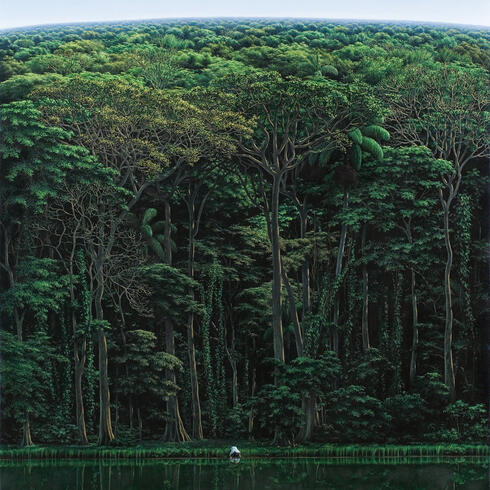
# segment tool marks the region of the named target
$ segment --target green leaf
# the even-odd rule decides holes
[[[382,141],[386,142],[390,140],[390,135],[388,131],[382,127],[377,125],[371,125],[362,129],[362,134],[366,136],[374,139],[378,141]]]
[[[360,145],[362,144],[362,140],[363,138],[361,131],[357,128],[356,128],[348,132],[349,137],[355,144]]]
[[[363,137],[362,145],[362,149],[367,152],[371,154],[375,159],[382,160],[383,158],[383,151],[380,145],[373,139],[369,137]]]
[[[145,225],[149,224],[149,223],[157,214],[157,210],[153,208],[148,208],[145,212],[143,217],[142,224]]]
[[[354,144],[351,149],[350,156],[351,165],[357,170],[359,170],[361,166],[362,160],[362,152],[360,147],[358,144]]]

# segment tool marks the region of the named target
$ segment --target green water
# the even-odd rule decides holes
[[[70,460],[51,462],[44,461],[0,462],[0,490],[138,490],[142,489],[243,490],[267,490],[370,489],[399,489],[428,490],[461,488],[462,489],[489,489],[488,476],[488,460],[423,460],[385,461],[358,460],[346,462],[316,458],[299,459],[249,460],[243,459],[237,464],[224,460],[166,460],[126,461],[122,462]]]

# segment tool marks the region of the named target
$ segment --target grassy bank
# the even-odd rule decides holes
[[[247,441],[243,443],[237,443],[245,458],[308,457],[347,458],[397,458],[420,457],[463,456],[490,456],[488,445],[466,444],[414,445],[351,445],[317,444],[301,445],[293,448],[251,443]],[[226,458],[230,443],[224,440],[221,446],[214,443],[173,443],[151,446],[141,446],[125,448],[114,447],[46,446],[36,446],[28,448],[0,448],[0,459],[72,459],[133,459],[156,458]]]

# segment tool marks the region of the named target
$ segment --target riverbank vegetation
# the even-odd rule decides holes
[[[382,446],[368,445],[354,445],[324,444],[312,443],[295,447],[274,445],[245,441],[238,442],[244,458],[328,458],[349,460],[363,458],[367,460],[398,461],[412,458],[419,460],[426,458],[428,462],[438,458],[448,461],[453,457],[470,458],[484,458],[489,456],[489,445],[453,444],[425,445],[418,444],[401,446],[393,445]],[[199,458],[215,458],[222,459],[228,457],[228,441],[201,441],[197,442],[167,443],[163,446],[147,444],[141,446],[128,448],[100,447],[75,447],[65,446],[17,448],[5,448],[0,451],[0,459],[14,460],[19,459],[47,460],[62,459],[99,459],[104,460],[168,458],[172,459]]]
[[[424,442],[429,452],[459,447],[478,452],[482,446],[442,446],[438,443],[482,443],[486,437],[487,331],[488,150],[490,41],[489,31],[439,26],[298,21],[214,20],[54,26],[0,32],[0,313],[1,443],[132,446],[142,440],[173,443],[211,439],[258,439],[294,446],[298,441],[322,443],[310,455],[334,455],[350,443],[399,445]],[[45,454],[134,454],[132,449],[40,448],[29,454],[5,448],[0,455]],[[156,455],[202,455],[188,443],[141,450]],[[351,446],[353,456],[362,455],[362,446]]]

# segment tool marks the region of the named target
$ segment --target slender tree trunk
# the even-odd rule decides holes
[[[33,444],[31,433],[30,420],[29,414],[30,413],[26,412],[24,422],[22,426],[22,439],[21,446],[32,446]],[[25,313],[24,310],[21,315],[16,307],[14,309],[14,315],[16,326],[16,331],[18,340],[22,342],[23,332],[23,321]],[[9,274],[10,278],[10,286],[12,287],[14,284],[13,273]]]
[[[191,440],[185,428],[180,414],[179,403],[177,395],[171,395],[167,400],[166,405],[170,420],[166,423],[164,435],[164,440],[171,442],[181,442]],[[171,228],[171,208],[169,198],[164,199],[165,218],[164,243],[165,261],[167,265],[172,266]],[[164,320],[165,330],[165,349],[168,354],[175,355],[175,342],[174,323],[168,315]],[[176,383],[176,377],[174,369],[166,369],[165,374],[166,380],[174,384]]]
[[[274,351],[274,357],[281,362],[285,362],[284,343],[282,324],[282,275],[281,271],[282,267],[281,260],[280,242],[279,221],[279,207],[280,185],[282,178],[282,173],[274,176],[272,192],[271,218],[270,221],[270,234],[272,253],[273,281],[272,282],[272,323]]]
[[[88,445],[83,398],[83,393],[82,382],[86,359],[86,351],[87,343],[84,336],[80,341],[77,318],[75,309],[72,307],[71,315],[72,323],[72,328],[74,343],[73,347],[74,365],[75,402],[76,410],[76,419],[81,445]],[[73,304],[75,301],[75,293],[73,281],[73,263],[75,247],[73,246],[69,267],[70,285],[70,296]]]
[[[445,318],[444,341],[444,381],[449,390],[450,400],[455,400],[456,395],[455,386],[455,378],[452,349],[453,331],[453,315],[452,302],[451,279],[451,274],[453,254],[450,237],[449,220],[449,216],[451,197],[443,203],[444,219],[444,233],[447,256],[445,268],[444,279],[445,305]]]
[[[238,394],[238,374],[237,363],[235,359],[232,359],[230,362],[232,370],[232,406],[235,407],[237,406],[239,401]]]
[[[142,440],[142,419],[141,414],[140,407],[138,407],[137,410],[138,429],[138,435],[140,443]]]
[[[340,304],[340,296],[339,291],[337,291],[335,301],[333,317],[332,346],[333,351],[338,355],[339,353],[339,328]],[[337,280],[340,276],[342,272],[342,265],[347,233],[347,225],[343,223],[341,226],[341,230],[336,264],[335,279]],[[343,209],[344,211],[348,208],[349,200],[349,191],[346,189],[344,193]]]
[[[314,394],[310,392],[309,396],[305,397],[303,404],[304,405],[303,409],[305,413],[305,422],[304,435],[302,440],[307,441],[311,440],[316,423],[315,417],[316,411],[316,398]]]
[[[194,315],[190,313],[188,320],[187,332],[188,336],[188,353],[190,369],[192,404],[192,437],[199,440],[203,439],[203,435],[201,413],[199,394],[199,389],[195,353],[194,330]]]
[[[254,438],[253,434],[254,428],[255,414],[253,408],[250,408],[248,422],[248,436],[249,440],[253,440]],[[256,370],[255,363],[253,363],[252,371],[251,376],[251,385],[250,398],[254,397],[255,395],[257,383],[256,378]],[[254,353],[256,349],[255,337],[252,340],[252,347]]]
[[[291,314],[291,319],[293,324],[294,330],[296,348],[298,357],[302,357],[304,349],[302,329],[299,320],[294,294],[290,285],[288,277],[286,272],[283,267],[282,272],[283,278],[288,297]]]
[[[233,408],[236,407],[239,401],[238,378],[238,370],[236,357],[235,342],[235,331],[232,314],[230,307],[229,319],[231,327],[231,346],[229,350],[225,343],[226,352],[229,360],[232,373],[232,404]]]
[[[306,315],[310,312],[311,308],[311,300],[310,277],[310,264],[308,259],[304,259],[302,266],[302,309],[303,307],[302,318],[304,319]],[[300,219],[300,238],[304,239],[306,235],[307,221],[307,214],[306,205],[304,204],[300,209],[299,207]]]
[[[202,420],[200,403],[199,390],[195,350],[194,331],[194,314],[191,312],[188,317],[187,330],[187,338],[188,356],[190,372],[192,416],[192,437],[199,440],[203,438]],[[194,221],[195,212],[194,199],[190,199],[188,204],[189,216],[188,258],[188,277],[194,279],[195,233],[195,219]],[[195,297],[193,287],[188,290],[192,301]]]
[[[415,289],[416,285],[415,272],[413,268],[411,268],[411,295],[412,317],[412,340],[411,353],[410,368],[409,377],[410,385],[413,386],[414,385],[417,373],[417,360],[418,338],[418,308],[416,291]]]
[[[75,368],[74,370],[76,417],[80,440],[81,445],[87,445],[88,441],[86,428],[84,407],[82,381],[86,357],[86,341],[84,338],[80,343],[74,330],[77,328],[76,323],[75,312],[72,312],[72,319],[74,331],[74,360]]]
[[[362,287],[363,291],[362,312],[362,321],[361,325],[362,337],[362,347],[364,353],[370,348],[369,327],[369,279],[367,265],[363,260],[362,269]],[[364,256],[365,245],[367,224],[364,224],[362,234],[362,252]]]
[[[133,422],[134,418],[134,410],[132,396],[129,396],[128,403],[129,423],[130,430],[132,430],[134,426]]]

